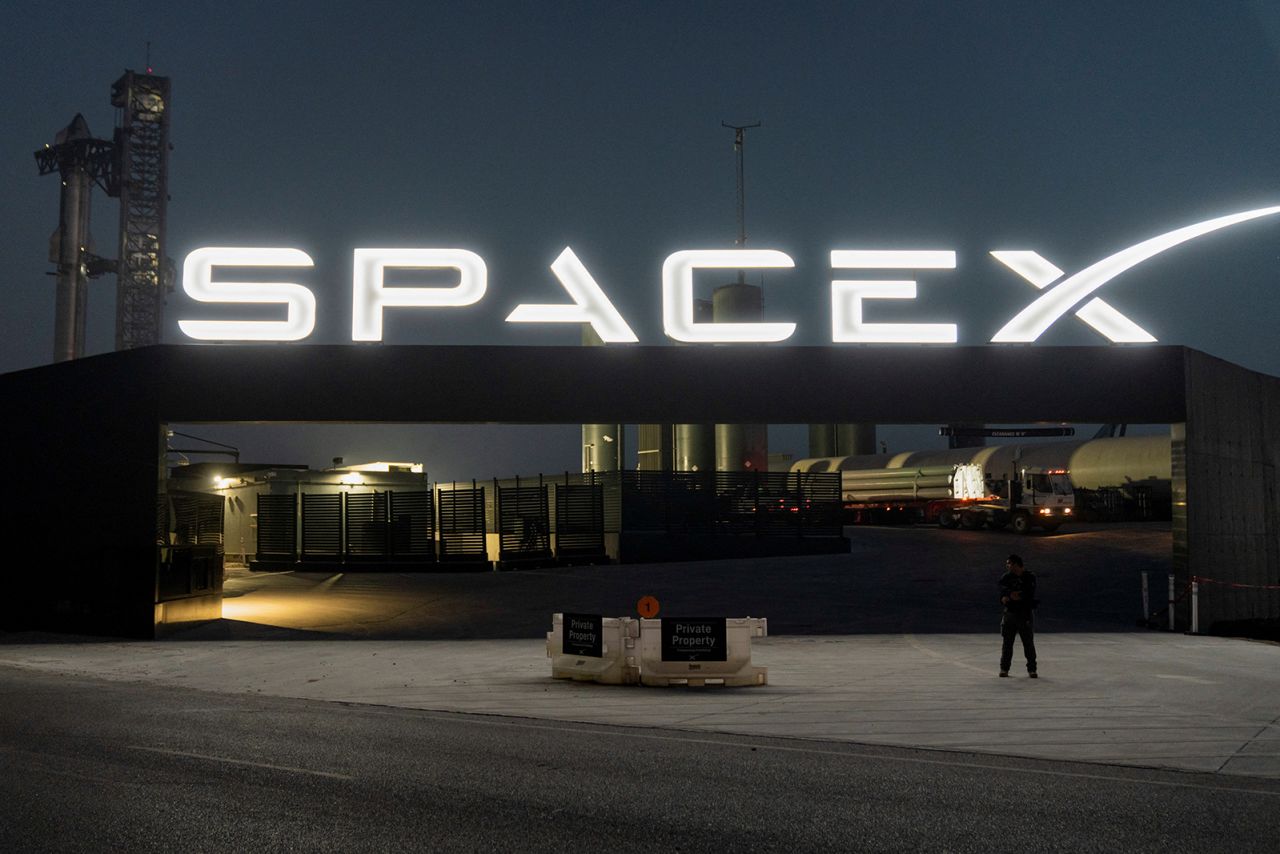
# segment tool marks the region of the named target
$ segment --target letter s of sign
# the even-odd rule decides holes
[[[182,287],[191,298],[204,303],[281,304],[286,305],[286,318],[278,321],[179,320],[178,325],[183,333],[197,340],[222,341],[293,341],[305,338],[315,329],[316,304],[313,292],[301,284],[277,282],[213,282],[212,273],[214,266],[257,267],[313,267],[313,260],[299,249],[284,248],[206,247],[191,251],[184,260]]]
[[[1113,278],[1145,260],[1184,242],[1226,227],[1261,217],[1280,213],[1280,205],[1220,217],[1174,230],[1149,239],[1105,258],[1053,286],[1013,318],[991,338],[992,343],[1031,343],[1059,318]],[[1094,298],[1076,312],[1079,317],[1114,342],[1150,342],[1156,339],[1103,301]],[[992,256],[1042,289],[1062,275],[1062,271],[1034,252],[1015,250],[991,252]]]

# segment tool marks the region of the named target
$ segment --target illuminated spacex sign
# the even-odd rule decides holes
[[[990,339],[994,343],[1032,343],[1068,311],[1114,343],[1149,343],[1157,339],[1093,293],[1121,273],[1167,249],[1222,228],[1280,212],[1277,205],[1216,218],[1167,232],[1115,253],[1070,276],[1037,253],[1025,250],[996,250],[990,254],[1043,293],[1010,320]],[[487,290],[487,268],[480,255],[458,248],[357,248],[353,253],[352,341],[381,342],[385,309],[459,307],[478,303]],[[285,306],[284,320],[179,320],[179,328],[190,338],[209,341],[296,341],[309,337],[315,326],[316,300],[312,290],[297,283],[213,281],[214,267],[266,268],[315,266],[306,252],[292,248],[205,247],[189,253],[183,264],[183,289],[192,299],[208,303]],[[782,269],[796,266],[787,253],[768,249],[681,250],[667,257],[662,268],[663,325],[667,337],[687,343],[783,342],[795,332],[795,322],[694,322],[693,276],[696,269]],[[862,316],[866,300],[915,299],[918,283],[910,278],[836,278],[831,281],[832,341],[836,343],[950,344],[958,342],[958,326],[946,323],[867,323]],[[560,304],[521,304],[506,318],[507,322],[589,324],[605,343],[635,343],[638,337],[570,247],[563,250],[550,268],[572,301]],[[947,270],[956,268],[956,252],[949,250],[882,250],[850,249],[830,251],[832,270],[889,271]],[[451,270],[458,282],[446,287],[384,286],[387,270]]]

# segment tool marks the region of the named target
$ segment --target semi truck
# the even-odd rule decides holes
[[[1074,495],[1067,471],[1021,468],[1017,477],[996,483],[985,477],[981,466],[973,462],[949,466],[931,466],[912,468],[842,471],[842,498],[846,519],[854,523],[923,522],[949,528],[963,527],[967,529],[1012,527],[1017,533],[1027,533],[1036,528],[1053,531],[1074,514]]]

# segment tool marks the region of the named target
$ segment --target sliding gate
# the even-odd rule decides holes
[[[434,506],[431,491],[348,493],[302,493],[299,518],[298,495],[258,494],[258,550],[254,568],[273,568],[300,563],[316,569],[366,569],[384,571],[427,568],[436,563]]]

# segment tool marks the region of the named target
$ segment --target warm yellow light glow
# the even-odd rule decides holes
[[[394,471],[420,474],[424,472],[424,463],[375,461],[367,463],[343,466],[340,470],[356,472],[375,472],[388,473]]]
[[[340,483],[347,485],[360,485],[364,483],[364,479],[362,475],[356,472],[352,472],[342,476],[339,480]]]

